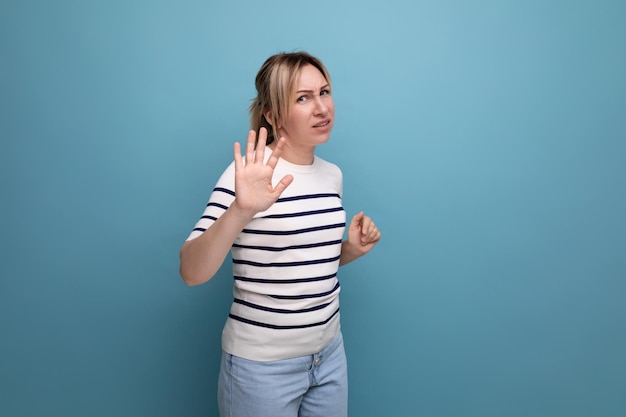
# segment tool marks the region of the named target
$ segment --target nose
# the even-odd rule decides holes
[[[328,108],[328,103],[325,102],[326,99],[322,97],[317,97],[315,101],[315,107],[316,115],[326,115],[328,112],[329,106]]]

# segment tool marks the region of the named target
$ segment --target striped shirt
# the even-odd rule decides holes
[[[222,334],[222,347],[228,353],[251,360],[264,361],[278,360],[307,355],[320,351],[330,343],[339,330],[339,298],[340,286],[337,275],[346,217],[342,204],[342,173],[336,165],[315,157],[313,165],[294,165],[280,158],[274,172],[274,184],[287,174],[294,175],[294,181],[268,210],[257,214],[245,227],[236,239],[231,249],[234,281],[234,300]],[[187,240],[198,237],[227,209],[234,199],[234,163],[232,163],[218,180],[203,214]],[[268,147],[265,155],[266,161],[271,151]]]

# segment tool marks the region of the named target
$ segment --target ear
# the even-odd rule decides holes
[[[277,131],[282,127],[280,123],[276,122],[274,125],[274,123],[271,116],[272,116],[272,113],[270,111],[266,111],[264,114],[264,116],[270,126]]]
[[[268,123],[272,126],[273,126],[271,115],[271,112],[269,111],[267,111],[263,114]]]

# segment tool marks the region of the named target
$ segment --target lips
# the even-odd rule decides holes
[[[324,127],[330,124],[330,120],[325,120],[319,123],[314,125],[313,127],[316,128]]]

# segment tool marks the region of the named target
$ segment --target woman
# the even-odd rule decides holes
[[[180,274],[188,285],[200,284],[210,280],[222,264],[228,252],[232,251],[234,282],[234,301],[222,335],[223,352],[218,387],[218,401],[221,417],[347,416],[347,370],[340,326],[337,269],[369,252],[382,236],[372,220],[361,212],[353,217],[348,228],[347,239],[342,241],[347,218],[341,204],[342,174],[340,168],[315,156],[315,147],[329,140],[334,120],[334,106],[328,72],[318,59],[304,52],[273,55],[265,62],[256,77],[257,96],[250,107],[251,125],[244,157],[238,142],[234,146],[234,160],[217,182],[205,211],[180,251]]]

